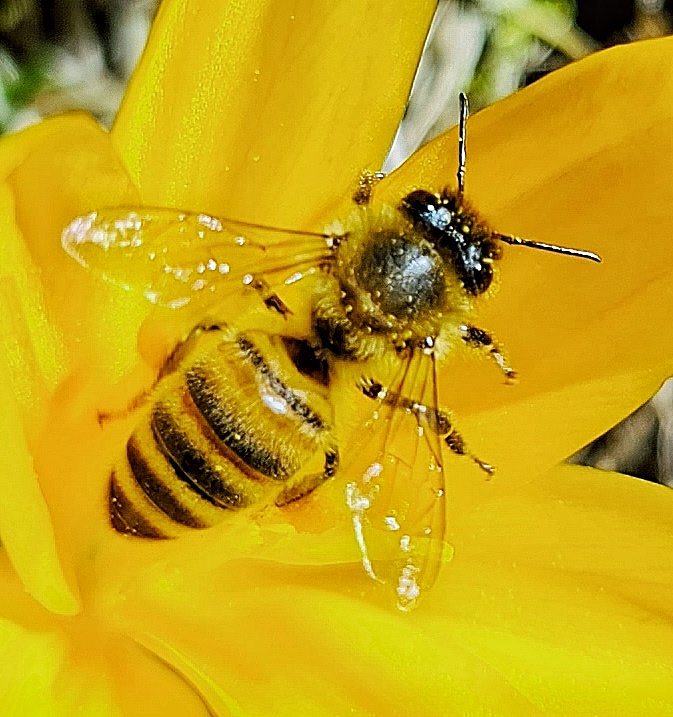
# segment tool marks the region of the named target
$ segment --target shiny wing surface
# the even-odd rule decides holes
[[[412,608],[420,596],[432,586],[441,567],[445,532],[445,498],[441,440],[436,428],[437,398],[434,357],[418,350],[406,360],[388,388],[370,381],[364,392],[375,400],[376,406],[364,427],[354,449],[358,466],[347,470],[346,498],[365,569],[373,579],[390,585],[395,591],[397,605],[402,611]]]
[[[331,260],[333,238],[324,234],[286,230],[213,217],[209,215],[157,208],[113,208],[100,210],[73,220],[62,233],[62,244],[66,252],[82,265],[93,270],[108,280],[127,289],[140,290],[151,303],[175,309],[193,303],[205,304],[217,301],[228,293],[263,277],[269,285],[295,282]]]

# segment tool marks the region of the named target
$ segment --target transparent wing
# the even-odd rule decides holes
[[[405,360],[388,388],[373,381],[366,381],[363,391],[375,400],[375,407],[354,447],[358,469],[347,470],[346,500],[352,515],[353,526],[365,569],[372,578],[388,584],[394,589],[398,607],[403,610],[412,609],[421,594],[430,588],[436,579],[442,562],[445,528],[445,497],[441,439],[437,429],[437,395],[434,356],[418,350]]]
[[[333,236],[288,230],[217,218],[208,215],[161,208],[112,208],[100,210],[73,220],[62,233],[62,244],[66,252],[81,264],[124,288],[140,290],[151,303],[176,309],[191,303],[205,304],[218,301],[228,293],[263,277],[266,284],[293,283],[332,259]]]

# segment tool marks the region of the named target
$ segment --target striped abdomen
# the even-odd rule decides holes
[[[126,459],[112,471],[110,487],[110,513],[112,525],[119,531],[150,538],[173,538],[188,529],[209,527],[221,521],[227,514],[253,505],[284,504],[302,497],[334,474],[339,460],[330,429],[330,408],[319,386],[298,371],[279,338],[259,333],[243,336],[226,327],[195,331],[180,350],[182,357],[174,368],[160,379],[140,422],[126,445]]]

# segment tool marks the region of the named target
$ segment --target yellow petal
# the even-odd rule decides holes
[[[588,469],[567,466],[551,472],[533,488],[497,501],[461,521],[455,561],[445,568],[433,593],[417,611],[407,616],[377,604],[371,583],[357,565],[293,566],[267,561],[234,560],[218,566],[212,542],[205,560],[199,551],[185,565],[163,560],[148,571],[127,575],[116,591],[94,594],[88,621],[70,622],[45,637],[45,616],[17,605],[15,586],[3,586],[5,610],[11,609],[19,625],[29,620],[30,629],[2,625],[2,648],[8,664],[20,666],[3,674],[3,695],[22,707],[48,705],[52,709],[90,709],[84,714],[184,714],[285,715],[308,714],[436,714],[561,715],[573,714],[667,716],[673,708],[671,609],[673,531],[669,528],[672,494],[661,487]],[[18,672],[35,675],[33,682],[18,681]]]
[[[403,111],[413,75],[435,5],[431,0],[406,0],[392,4],[354,0],[305,4],[274,0],[233,3],[220,0],[201,0],[188,3],[164,3],[113,129],[113,139],[147,203],[197,209],[255,222],[300,228],[322,220],[347,201],[363,169],[379,169]]]
[[[184,675],[216,710],[248,715],[341,714],[452,714],[543,715],[591,714],[668,715],[673,708],[673,658],[670,595],[673,584],[671,512],[673,495],[666,489],[622,476],[576,467],[553,469],[536,484],[461,518],[455,529],[455,560],[445,567],[433,591],[413,614],[401,614],[381,599],[377,588],[356,563],[293,564],[292,541],[285,559],[225,559],[218,564],[217,554],[231,556],[233,544],[197,540],[165,553],[166,559],[133,575],[117,569],[117,590],[104,589],[116,599],[104,601],[110,622]]]
[[[20,263],[33,265],[32,271],[40,276],[46,309],[65,342],[61,359],[68,369],[95,361],[104,365],[117,379],[135,359],[138,309],[129,295],[109,288],[100,280],[85,271],[67,256],[61,247],[60,236],[63,229],[75,216],[87,213],[102,206],[137,204],[137,195],[111,145],[108,136],[92,119],[82,115],[72,115],[48,120],[18,134],[3,139],[0,155],[0,175],[13,202],[12,213],[5,215],[12,226],[11,234],[4,234],[3,247]]]
[[[6,352],[0,348],[0,382],[6,394],[0,404],[0,452],[3,457],[3,465],[0,471],[0,490],[6,498],[0,502],[0,535],[3,547],[17,572],[23,580],[26,592],[54,613],[72,615],[79,611],[80,606],[76,588],[68,584],[62,570],[55,543],[55,537],[48,509],[42,493],[24,431],[22,418],[18,404],[11,392],[16,385],[12,380],[5,362]]]
[[[459,638],[470,642],[472,651],[493,666],[544,714],[667,715],[673,708],[670,593],[673,579],[671,512],[673,493],[664,487],[592,469],[565,466],[553,470],[533,486],[456,520],[456,559],[447,571],[454,583],[450,593],[463,623]]]
[[[91,119],[75,116],[47,121],[20,134],[3,139],[0,149],[0,298],[2,302],[0,369],[5,395],[0,407],[4,461],[1,479],[3,494],[12,497],[0,509],[0,537],[29,594],[55,613],[72,614],[78,611],[78,591],[67,544],[60,540],[59,507],[63,507],[64,525],[76,526],[72,505],[65,505],[60,492],[68,486],[86,484],[85,474],[74,469],[76,461],[53,462],[54,451],[81,446],[84,433],[73,428],[84,414],[95,421],[95,391],[111,384],[137,360],[135,331],[128,328],[135,308],[136,328],[139,322],[138,306],[117,292],[117,305],[104,303],[106,288],[65,256],[60,244],[60,231],[72,217],[107,202],[119,203],[135,194],[113,153],[107,136]],[[82,396],[77,387],[88,383],[93,396]],[[59,430],[70,429],[65,440]],[[56,469],[51,477],[45,465]]]
[[[673,41],[667,39],[615,48],[575,63],[469,119],[466,194],[497,230],[539,241],[597,251],[603,258],[602,265],[519,247],[505,247],[499,291],[479,308],[477,324],[494,332],[522,377],[517,387],[505,386],[492,364],[464,354],[449,364],[442,376],[443,396],[477,454],[502,469],[484,493],[496,494],[502,485],[524,479],[587,443],[646,400],[673,369],[673,334],[669,329],[668,309],[673,299],[673,212],[673,129],[672,125],[673,85],[668,67]],[[437,188],[454,182],[458,143],[454,130],[425,147],[380,187],[383,198],[392,199],[417,186]]]
[[[68,717],[75,714],[87,717],[144,717],[152,714],[209,717],[208,707],[191,686],[169,666],[153,655],[101,624],[84,615],[74,618],[58,619],[27,599],[21,585],[11,573],[3,556],[0,560],[0,580],[3,596],[0,626],[0,713],[7,716]]]
[[[68,657],[68,645],[59,634],[26,629],[6,620],[0,620],[0,661],[3,666],[3,673],[0,679],[0,708],[5,715],[30,715],[34,717],[67,717],[75,711],[86,717],[122,717],[122,713],[112,702],[109,688],[100,677],[92,674],[86,683],[82,678],[64,679],[60,673]]]

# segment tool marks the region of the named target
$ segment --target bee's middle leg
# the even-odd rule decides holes
[[[268,309],[275,311],[285,318],[293,313],[277,294],[273,291],[268,283],[263,278],[255,278],[251,285],[252,288],[258,292],[263,302]]]
[[[448,412],[425,405],[409,398],[388,390],[381,384],[371,379],[363,379],[360,385],[361,391],[368,397],[410,412],[414,415],[419,425],[430,430],[442,438],[447,447],[456,455],[466,456],[476,463],[478,467],[490,476],[495,472],[495,468],[482,460],[468,450],[464,439],[454,425]]]

